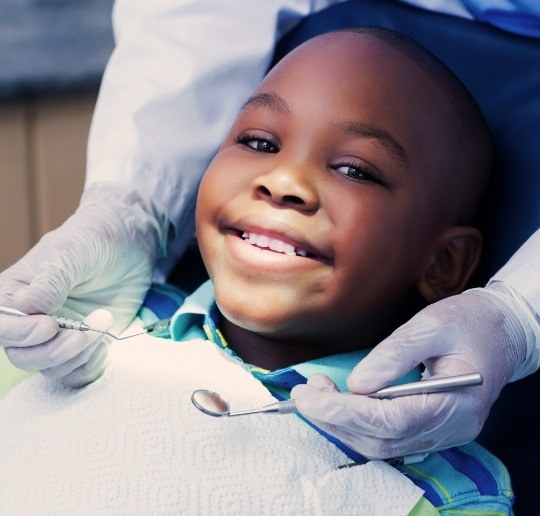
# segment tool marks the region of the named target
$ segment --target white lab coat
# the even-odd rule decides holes
[[[304,17],[342,0],[267,0],[250,3],[242,0],[117,0],[113,12],[113,24],[117,45],[106,69],[90,133],[86,185],[101,181],[118,181],[134,185],[165,208],[175,229],[167,257],[160,264],[158,278],[164,278],[188,244],[194,232],[194,208],[199,180],[243,103],[259,82],[268,67],[276,41]],[[536,33],[540,38],[540,3],[536,0],[406,0],[408,3],[462,17],[481,19],[517,33]],[[516,378],[537,370],[540,345],[540,328],[537,315],[540,311],[540,232],[537,232],[516,257],[496,275],[496,280],[506,282],[524,297],[534,312],[527,308],[523,314],[533,329],[528,344],[528,360]]]

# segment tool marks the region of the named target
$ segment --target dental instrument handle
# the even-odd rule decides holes
[[[61,317],[51,316],[58,323],[59,327],[66,329],[71,329],[81,331],[89,331],[93,329],[81,321],[74,320]],[[98,330],[92,330],[95,331],[100,331]],[[101,333],[107,333],[105,332],[100,332]]]
[[[71,329],[81,331],[89,331],[93,329],[83,322],[75,320],[62,317],[50,316],[54,319],[61,328],[66,329]],[[18,316],[27,316],[29,315],[16,309],[2,305],[0,308],[0,314]],[[105,331],[100,333],[106,333]],[[98,330],[92,330],[95,331],[100,331]]]
[[[145,331],[132,335],[121,337],[119,337],[108,332],[92,328],[82,321],[54,316],[50,315],[56,321],[60,328],[66,329],[70,329],[85,332],[92,331],[108,335],[117,340],[122,340],[146,333]],[[2,305],[0,305],[0,314],[9,315],[20,317],[29,315],[16,309]]]
[[[260,408],[243,411],[233,412],[229,412],[228,416],[231,417],[232,416],[247,415],[257,413],[265,413],[288,414],[297,412],[295,400],[291,399],[277,402]]]
[[[390,399],[396,397],[409,395],[422,394],[445,391],[457,388],[481,385],[483,380],[481,373],[472,373],[457,376],[431,379],[405,384],[388,387],[367,395],[372,398],[383,399],[383,398]]]

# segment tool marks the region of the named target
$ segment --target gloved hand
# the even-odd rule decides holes
[[[97,307],[106,308],[114,316],[113,334],[122,331],[134,317],[150,284],[157,255],[164,252],[168,222],[162,211],[128,186],[115,183],[104,182],[94,184],[85,191],[78,210],[59,228],[47,234],[20,260],[0,274],[0,303],[17,309],[28,314],[54,314],[81,320]],[[59,330],[56,322],[51,317],[37,316],[31,317],[0,316],[0,345],[6,346],[6,353],[14,365],[25,370],[40,370],[70,386],[81,386],[94,380],[101,374],[106,350],[99,335],[70,330]]]
[[[480,371],[484,377],[482,386],[426,395],[420,395],[382,400],[339,392],[331,380],[323,375],[315,375],[307,384],[295,387],[292,392],[300,412],[320,427],[368,458],[385,458],[401,456],[416,452],[433,451],[469,442],[477,436],[482,428],[491,407],[504,386],[525,357],[527,339],[531,337],[532,328],[515,314],[523,307],[516,298],[516,294],[501,283],[495,283],[483,289],[473,289],[428,306],[376,347],[353,371],[348,379],[348,387],[353,393],[367,394],[388,385],[422,362],[427,366],[424,378],[449,376]]]
[[[63,330],[58,334],[59,328],[51,317],[43,315],[33,315],[26,318],[0,315],[0,324],[6,322],[5,327],[11,329],[11,333],[7,330],[3,332],[5,350],[6,354],[12,363],[17,364],[19,368],[29,371],[34,370],[40,370],[42,374],[54,378],[60,379],[67,385],[74,387],[81,387],[94,380],[101,375],[104,369],[107,352],[107,345],[111,338],[95,331],[83,332],[73,330]],[[106,310],[99,309],[90,313],[83,321],[92,328],[107,332],[113,324],[113,315]],[[54,350],[47,344],[35,346],[35,341],[46,342],[54,337]],[[58,364],[51,367],[51,363]]]

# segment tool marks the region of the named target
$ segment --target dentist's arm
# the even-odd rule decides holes
[[[326,377],[316,376],[306,385],[296,387],[293,392],[299,410],[318,425],[368,457],[379,458],[398,456],[418,451],[437,450],[469,442],[480,433],[491,407],[505,384],[537,370],[539,366],[540,324],[540,229],[529,240],[494,277],[486,288],[471,290],[428,306],[376,347],[354,370],[348,380],[348,387],[359,396],[342,395]],[[431,376],[445,376],[480,371],[485,381],[481,387],[429,395],[377,400],[360,395],[372,392],[397,379],[422,361]]]

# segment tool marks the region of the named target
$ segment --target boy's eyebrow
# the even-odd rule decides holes
[[[375,139],[387,149],[401,164],[408,168],[410,167],[407,154],[403,146],[389,133],[373,125],[355,121],[337,122],[337,128],[343,132],[363,138]],[[286,115],[290,115],[291,111],[289,106],[285,99],[275,93],[269,92],[257,94],[249,98],[246,103],[242,106],[241,111],[249,107],[263,107]]]
[[[286,101],[280,96],[274,93],[259,93],[249,98],[246,103],[242,106],[241,110],[245,109],[252,106],[257,107],[264,107],[283,114],[289,115],[291,111]]]
[[[381,144],[403,165],[408,168],[410,168],[410,166],[407,154],[403,146],[389,133],[373,125],[361,122],[353,121],[347,121],[345,122],[339,122],[336,124],[339,129],[344,132],[362,138],[368,138],[377,140]]]

